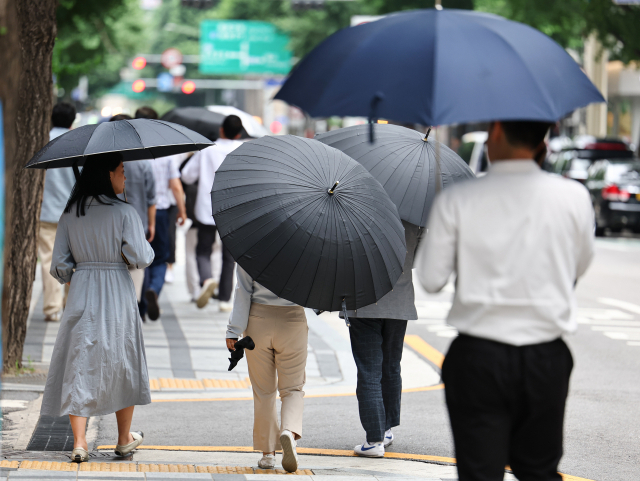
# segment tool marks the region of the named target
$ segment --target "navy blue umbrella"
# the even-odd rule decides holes
[[[494,120],[529,120],[554,122],[576,109],[594,102],[603,102],[604,98],[566,51],[546,35],[528,26],[494,15],[463,10],[430,10],[410,11],[391,15],[378,21],[344,29],[330,36],[299,63],[275,98],[283,100],[304,110],[314,117],[339,116],[361,116],[432,125]]]

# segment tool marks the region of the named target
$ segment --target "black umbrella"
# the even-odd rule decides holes
[[[414,130],[392,124],[374,124],[375,134],[375,142],[370,144],[369,125],[361,125],[330,131],[316,136],[317,140],[340,150],[362,164],[383,186],[398,209],[401,219],[422,227],[426,225],[429,210],[436,194],[442,189],[453,183],[474,177],[473,173],[462,159],[448,147]]]
[[[217,112],[213,112],[205,108],[199,107],[185,107],[181,108],[176,108],[163,115],[162,120],[182,125],[214,141],[218,139],[219,135],[219,130],[226,116]],[[241,138],[250,138],[243,126],[241,133]]]
[[[199,150],[214,145],[211,141],[199,134],[179,125],[158,120],[142,119],[124,120],[83,126],[72,130],[54,139],[47,144],[27,163],[26,167],[43,169],[82,166],[87,158],[93,155],[114,152],[122,153],[124,162],[162,157]]]
[[[304,307],[333,311],[343,308],[354,309],[374,303],[390,291],[401,274],[406,251],[404,231],[395,206],[380,184],[358,163],[340,151],[314,140],[291,136],[267,136],[245,143],[229,154],[216,173],[212,194],[213,214],[225,247],[254,280],[281,297]]]

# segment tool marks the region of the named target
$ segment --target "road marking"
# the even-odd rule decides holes
[[[615,307],[621,308],[636,314],[640,314],[640,306],[629,302],[624,301],[611,298],[598,298],[598,302]]]
[[[405,338],[405,343],[407,344],[414,350],[430,361],[438,367],[442,369],[442,364],[444,360],[444,355],[422,339],[419,335],[406,335]]]
[[[153,399],[151,403],[187,402],[214,402],[237,401],[252,401],[254,397],[244,397],[226,398],[197,398],[163,399]],[[435,391],[444,389],[444,384],[441,383],[436,385],[406,389],[402,390],[402,393],[411,393],[420,392]],[[345,393],[315,394],[309,395],[305,395],[305,399],[314,398],[346,397],[356,396],[356,392],[347,392]]]
[[[136,448],[140,450],[185,451],[216,452],[237,452],[254,453],[259,452],[248,446],[225,447],[217,446],[143,446]],[[457,459],[450,457],[404,453],[386,452],[383,458],[416,461],[422,461],[451,464],[455,464]],[[352,450],[343,450],[297,447],[297,454],[332,456],[341,457],[357,457]],[[588,479],[564,474],[560,473],[565,481],[594,481]],[[110,450],[115,448],[114,444],[113,445],[98,446],[96,450]],[[304,474],[313,475],[314,473],[310,470],[300,470],[294,474]],[[273,470],[264,470],[269,472],[266,474],[281,474],[279,473],[269,473]],[[256,474],[261,474],[258,469],[255,469]],[[234,469],[228,467],[224,467],[220,469]],[[236,469],[254,469],[252,468],[234,468]],[[221,467],[206,467],[216,469]],[[214,472],[212,471],[197,471],[200,472]]]
[[[25,408],[29,401],[23,400],[0,400],[0,408],[14,408],[21,409]]]
[[[149,382],[151,391],[166,390],[187,389],[194,390],[217,389],[247,389],[252,386],[248,377],[243,380],[208,379],[183,379],[167,378],[151,379]]]

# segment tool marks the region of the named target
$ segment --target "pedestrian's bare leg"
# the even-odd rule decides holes
[[[123,446],[128,444],[134,441],[134,440],[130,433],[130,429],[134,410],[134,406],[131,406],[120,410],[115,413],[116,414],[118,429],[118,445]]]
[[[88,451],[88,447],[86,439],[86,428],[87,418],[73,415],[69,415],[71,425],[74,437],[74,448],[82,448]]]

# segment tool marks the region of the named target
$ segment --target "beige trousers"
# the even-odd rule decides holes
[[[254,411],[253,448],[266,453],[281,449],[279,438],[281,431],[286,429],[301,436],[302,429],[304,386],[306,379],[305,372],[307,357],[308,329],[304,309],[298,306],[292,307],[271,306],[252,303],[245,336],[250,336],[257,345],[253,351],[246,350],[249,374],[253,389]],[[277,390],[281,398],[281,422],[279,427],[277,412]]]
[[[137,297],[137,301],[140,302],[141,300],[142,291],[144,279],[145,269],[136,269],[135,266],[129,268],[129,272],[133,282]]]
[[[53,315],[63,310],[69,286],[65,286],[64,293],[61,285],[49,272],[51,267],[53,250],[57,227],[57,223],[40,222],[38,240],[38,253],[41,263],[43,287],[43,313],[47,316]]]

